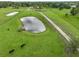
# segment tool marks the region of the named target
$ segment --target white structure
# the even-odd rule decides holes
[[[6,15],[7,16],[13,16],[17,14],[18,13],[20,12],[13,12]]]
[[[76,8],[76,5],[71,5],[71,8]]]
[[[34,17],[24,17],[22,18],[21,19],[22,24],[23,22],[23,27],[24,29],[33,33],[39,33],[45,31],[46,29],[44,25],[38,18]]]

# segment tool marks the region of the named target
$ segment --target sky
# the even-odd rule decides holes
[[[79,0],[0,0],[1,1],[79,1]]]

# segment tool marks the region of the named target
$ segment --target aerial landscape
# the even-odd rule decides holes
[[[67,56],[72,57],[72,56],[79,57],[79,1],[67,2],[36,2],[14,2],[10,1],[4,2],[6,1],[0,1],[0,57],[69,57]]]

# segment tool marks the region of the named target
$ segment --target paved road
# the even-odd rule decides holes
[[[72,40],[62,29],[58,26],[50,19],[43,13],[42,12],[38,12],[43,16],[44,16],[49,23],[56,28],[59,33],[70,43]]]

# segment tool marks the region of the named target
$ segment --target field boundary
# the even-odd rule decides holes
[[[55,29],[65,38],[68,43],[71,43],[72,40],[63,30],[52,21],[50,21],[52,20],[48,18],[44,13],[40,12],[39,13],[43,16],[44,16],[47,21],[53,26],[54,26]]]

